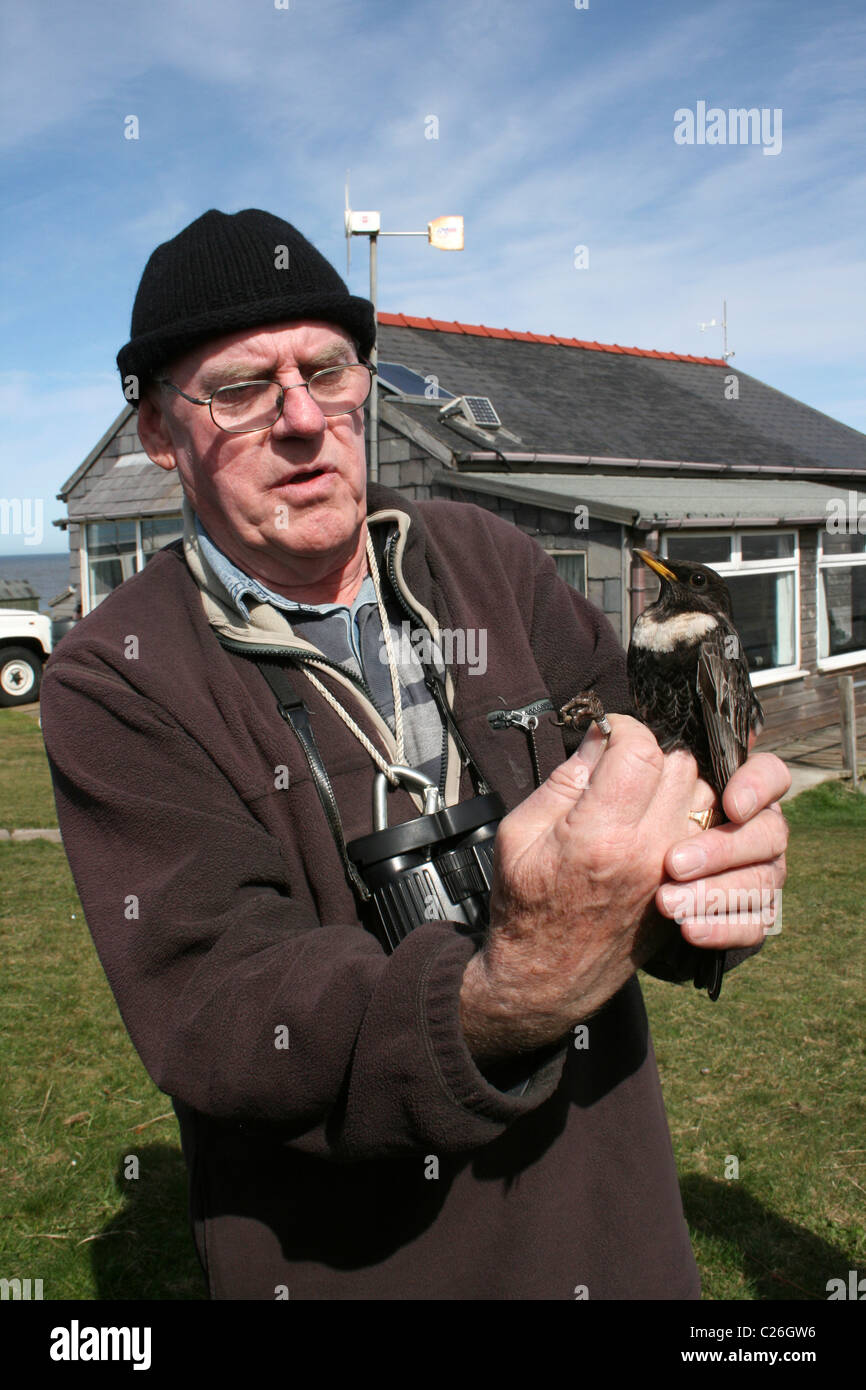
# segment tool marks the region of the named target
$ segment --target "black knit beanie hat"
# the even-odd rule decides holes
[[[315,318],[344,327],[357,342],[360,357],[367,357],[375,341],[375,317],[372,302],[351,295],[338,273],[314,246],[289,223],[272,214],[254,208],[231,214],[211,209],[153,252],[144,270],[133,307],[130,341],[116,355],[122,380],[136,376],[138,392],[124,392],[134,404],[149,380],[161,367],[201,343],[243,329],[282,321]]]

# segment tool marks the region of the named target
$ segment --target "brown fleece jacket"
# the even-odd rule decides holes
[[[458,1023],[460,984],[474,944],[444,920],[424,923],[389,957],[362,926],[303,754],[255,664],[220,647],[213,627],[238,625],[242,641],[298,650],[287,619],[264,604],[253,609],[246,634],[189,535],[165,549],[66,636],[45,668],[41,714],[64,843],[95,944],[132,1040],[154,1082],[173,1098],[181,1124],[196,1242],[213,1297],[259,1299],[552,1299],[697,1298],[699,1294],[642,996],[635,976],[588,1024],[588,1033],[538,1055],[522,1095],[505,1069],[478,1070]],[[550,698],[555,709],[582,688],[594,687],[610,710],[629,708],[623,654],[606,619],[558,578],[553,561],[520,530],[473,506],[443,501],[417,504],[370,485],[371,534],[382,535],[374,514],[402,515],[395,571],[404,597],[443,628],[487,629],[487,669],[451,668],[456,724],[479,767],[510,810],[533,789],[530,748],[520,727],[494,728],[488,715]],[[297,675],[349,838],[369,832],[374,763],[304,675]],[[543,715],[536,734],[543,778],[575,745]],[[379,747],[383,724],[361,697],[317,671]],[[391,823],[419,814],[407,792],[390,795]],[[459,799],[474,794],[464,770]]]

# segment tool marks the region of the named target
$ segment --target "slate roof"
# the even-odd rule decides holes
[[[39,599],[40,595],[35,591],[27,580],[7,579],[0,579],[0,602],[10,603],[14,600]]]
[[[596,515],[625,520],[687,518],[689,499],[698,507],[697,518],[768,518],[823,517],[827,491],[806,493],[806,476],[866,473],[866,436],[777,391],[724,361],[475,325],[379,313],[379,360],[400,362],[457,395],[489,395],[503,424],[496,432],[471,426],[460,417],[439,419],[438,406],[380,391],[381,418],[400,428],[424,432],[438,462],[457,463],[463,476],[479,477],[479,487],[506,493],[520,475],[531,479],[521,496],[533,487],[558,507],[586,500]],[[133,410],[127,405],[57,494],[69,503],[69,520],[178,513],[182,496],[177,474],[157,468],[142,451],[119,455],[112,468],[79,496],[70,495],[111,440],[126,427]],[[738,494],[692,486],[729,469],[740,472],[730,479]],[[752,472],[776,473],[780,482],[762,492]],[[739,399],[725,400],[725,379],[733,373],[739,380]],[[686,491],[682,471],[692,472]],[[561,474],[556,487],[549,474]]]
[[[152,463],[145,453],[128,453],[118,457],[114,465],[87,493],[69,500],[69,520],[84,519],[112,519],[140,515],[173,514],[181,510],[182,490],[175,471],[167,471]]]
[[[127,404],[117,416],[101,438],[96,443],[72,474],[64,483],[56,495],[59,500],[66,500],[68,493],[81,479],[88,471],[91,465],[115,436],[119,434],[124,425],[133,413],[133,406]]]
[[[797,479],[755,478],[745,486],[740,478],[629,477],[588,474],[558,474],[526,473],[518,476],[479,472],[457,474],[444,468],[433,477],[435,482],[470,492],[475,490],[520,502],[570,512],[579,504],[586,503],[591,515],[647,530],[656,526],[711,527],[776,526],[780,524],[823,523],[831,512],[827,504],[841,496],[848,502],[848,488]]]
[[[382,396],[460,456],[485,447],[508,451],[679,461],[773,468],[866,470],[866,436],[747,375],[731,362],[520,333],[478,325],[448,324],[380,312],[377,348],[380,360],[401,362],[424,376],[435,375],[442,387],[457,395],[470,394],[490,396],[506,432],[474,431],[470,436],[452,423],[439,420],[436,406],[408,403],[382,391]],[[725,379],[733,373],[738,379],[739,399],[725,400]]]

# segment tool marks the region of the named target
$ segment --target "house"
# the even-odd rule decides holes
[[[379,313],[378,479],[416,499],[438,496],[473,502],[519,526],[551,553],[563,577],[604,611],[625,643],[637,612],[655,596],[655,579],[630,553],[635,545],[708,563],[724,575],[732,591],[735,618],[767,718],[767,734],[796,734],[837,721],[839,672],[854,672],[860,704],[866,699],[866,436],[775,390],[724,361],[474,325]],[[133,409],[127,406],[59,492],[68,508],[71,578],[85,612],[181,532],[181,495],[177,477],[152,465],[140,449]]]
[[[0,578],[0,609],[24,610],[38,612],[39,608],[40,596],[27,580],[10,580]]]

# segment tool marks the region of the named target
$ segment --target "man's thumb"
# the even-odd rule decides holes
[[[519,805],[511,815],[519,817],[521,834],[529,840],[544,832],[574,806],[588,786],[594,769],[606,746],[606,740],[594,722],[575,753],[556,767],[547,780]]]

